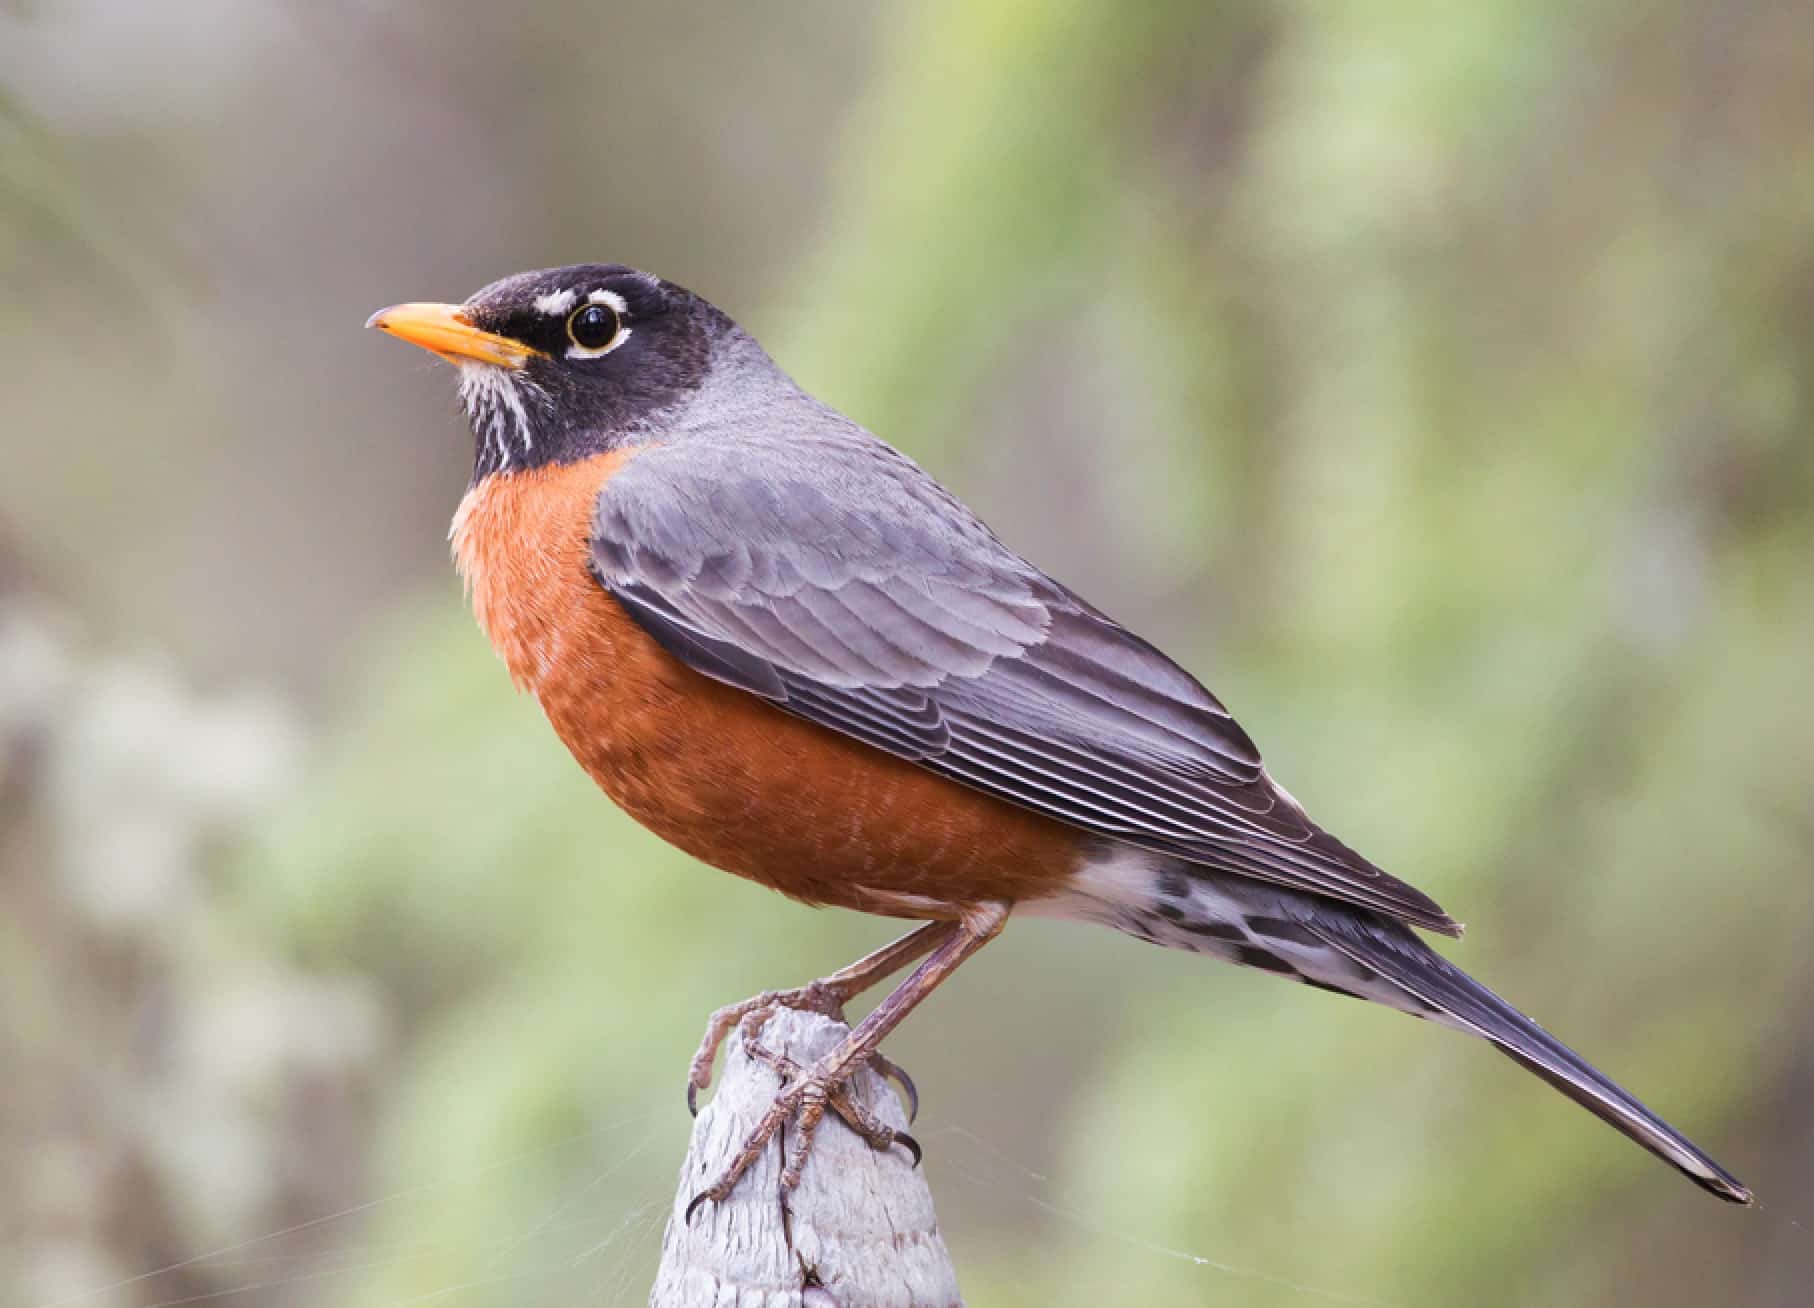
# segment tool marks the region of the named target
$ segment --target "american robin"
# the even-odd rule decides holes
[[[689,1099],[708,1083],[716,1046],[738,1024],[752,1038],[778,1005],[831,1011],[915,960],[919,966],[826,1058],[791,1075],[732,1166],[696,1200],[722,1199],[786,1121],[796,1122],[782,1186],[795,1185],[828,1105],[880,1148],[897,1140],[846,1093],[847,1082],[907,1013],[1016,915],[1076,918],[1393,1008],[1477,1035],[1722,1199],[1749,1204],[1751,1192],[1695,1145],[1532,1021],[1436,953],[1417,931],[1459,937],[1462,928],[1426,894],[1381,870],[1311,822],[1219,700],[1178,664],[1017,554],[911,460],[798,387],[728,315],[678,285],[617,264],[523,272],[485,287],[461,305],[412,303],[381,310],[368,323],[452,361],[477,444],[471,484],[453,520],[453,551],[479,621],[518,685],[535,693],[560,739],[610,798],[659,835],[702,860],[803,901],[924,922],[901,940],[806,988],[760,996],[715,1013],[689,1078]]]

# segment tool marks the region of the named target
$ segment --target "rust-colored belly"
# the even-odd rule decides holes
[[[455,552],[479,621],[518,684],[535,692],[557,734],[610,798],[655,833],[700,859],[803,900],[910,918],[949,918],[981,900],[1025,900],[1058,892],[1077,864],[1082,842],[1069,828],[948,781],[696,673],[662,650],[594,579],[588,569],[588,539],[596,493],[635,452],[624,450],[563,467],[491,475],[468,494],[454,522]]]

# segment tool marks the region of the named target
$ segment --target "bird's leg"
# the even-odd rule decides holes
[[[687,1096],[688,1110],[696,1115],[698,1092],[710,1085],[715,1056],[724,1039],[750,1015],[785,1007],[820,1013],[842,1021],[844,1004],[931,950],[959,929],[955,922],[941,921],[928,923],[833,974],[792,990],[770,991],[714,1011],[689,1069]],[[917,1091],[905,1073],[890,1061],[882,1060],[877,1069],[895,1077],[908,1095],[911,1117],[917,1109]]]
[[[693,1198],[686,1211],[689,1218],[705,1200],[722,1201],[790,1118],[797,1132],[782,1171],[781,1186],[784,1195],[798,1184],[812,1145],[812,1138],[828,1106],[855,1106],[846,1088],[853,1073],[873,1057],[881,1041],[961,963],[1002,931],[1008,916],[1008,905],[992,903],[979,907],[944,932],[928,957],[852,1031],[838,1047],[784,1085],[719,1179]],[[845,1117],[873,1145],[882,1149],[901,1137],[865,1111]],[[924,928],[900,943],[904,945],[928,930]]]

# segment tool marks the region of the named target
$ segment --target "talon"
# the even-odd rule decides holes
[[[906,1100],[907,1118],[910,1124],[916,1120],[920,1102],[916,1084],[904,1068],[878,1052],[872,1056],[872,1065],[885,1077],[894,1081],[900,1088]]]
[[[759,1156],[766,1150],[786,1123],[794,1134],[784,1156],[779,1188],[784,1196],[800,1184],[818,1130],[828,1110],[876,1149],[882,1150],[899,1141],[910,1154],[917,1169],[923,1154],[920,1145],[911,1136],[887,1126],[852,1093],[847,1065],[832,1057],[806,1070],[788,1058],[763,1051],[776,1064],[785,1065],[788,1081],[744,1141],[735,1158],[718,1179],[689,1206],[689,1216],[704,1198],[728,1195]]]
[[[757,1032],[776,1009],[785,1007],[825,1013],[842,1020],[841,991],[835,986],[822,981],[791,991],[770,991],[712,1012],[689,1069],[689,1109],[697,1116],[697,1091],[711,1085],[713,1067],[719,1048],[729,1035],[752,1020]]]
[[[683,1225],[690,1226],[692,1220],[699,1208],[711,1197],[709,1191],[702,1191],[694,1196],[690,1201],[685,1211],[683,1219]]]
[[[923,1150],[915,1138],[907,1132],[896,1130],[894,1134],[894,1143],[900,1144],[906,1147],[912,1156],[912,1165],[915,1170],[919,1168],[923,1160]]]

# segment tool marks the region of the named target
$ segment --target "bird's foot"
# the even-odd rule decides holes
[[[796,1059],[770,1049],[759,1040],[761,1031],[773,1014],[772,1009],[747,1018],[740,1028],[745,1051],[750,1057],[774,1069],[786,1087],[816,1075],[827,1081],[826,1101],[842,1121],[879,1151],[901,1142],[911,1153],[916,1167],[923,1158],[918,1142],[908,1133],[886,1125],[854,1094],[854,1070],[837,1077],[834,1066],[837,1050],[805,1075]],[[906,1096],[909,1122],[917,1115],[918,1092],[907,1072],[878,1051],[867,1054],[867,1064],[881,1075],[896,1080]],[[790,1180],[784,1171],[783,1189],[792,1189],[798,1182],[797,1170]],[[803,1164],[809,1144],[799,1148],[799,1162]]]
[[[786,1008],[822,1014],[840,1022],[844,1021],[843,1005],[847,997],[825,981],[816,981],[791,990],[767,991],[745,1000],[719,1008],[710,1017],[700,1044],[690,1064],[686,1095],[689,1112],[697,1117],[699,1092],[710,1086],[717,1053],[726,1037],[748,1017],[759,1014],[764,1024],[777,1009]]]
[[[754,1031],[758,1032],[777,1009],[786,1008],[822,1014],[841,1022],[845,1021],[843,1006],[852,996],[832,981],[821,980],[790,990],[770,991],[716,1010],[709,1018],[703,1038],[690,1064],[686,1094],[689,1112],[697,1117],[699,1092],[710,1086],[717,1052],[730,1032],[750,1018],[758,1018]],[[904,1069],[878,1052],[870,1054],[869,1063],[882,1075],[896,1082],[904,1095],[909,1122],[917,1117],[919,1101],[916,1085]],[[759,1059],[767,1052],[746,1036],[746,1048]]]
[[[759,1040],[761,1030],[780,1005],[772,1004],[750,1010],[738,1024],[746,1054],[777,1071],[783,1084],[769,1108],[748,1135],[733,1160],[712,1184],[693,1196],[684,1215],[688,1221],[706,1201],[721,1202],[790,1120],[796,1133],[787,1153],[779,1182],[783,1197],[798,1186],[816,1133],[828,1109],[878,1151],[899,1144],[908,1150],[917,1168],[923,1150],[912,1136],[887,1125],[854,1094],[852,1083],[855,1071],[844,1050],[835,1050],[806,1070],[790,1057],[768,1049]],[[889,1061],[872,1052],[868,1062],[894,1070],[911,1095],[912,1083]]]

